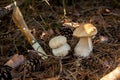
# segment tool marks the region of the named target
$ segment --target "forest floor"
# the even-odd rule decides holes
[[[19,80],[23,80],[26,76],[26,80],[59,80],[72,80],[98,80],[102,77],[116,68],[120,61],[120,5],[111,0],[112,1],[96,0],[82,0],[71,3],[66,4],[66,15],[64,16],[63,8],[62,4],[57,4],[51,1],[49,6],[44,0],[43,2],[39,0],[29,0],[25,2],[24,3],[24,4],[19,7],[23,15],[26,22],[32,33],[41,45],[47,54],[50,55],[49,59],[45,60],[45,61],[40,59],[41,63],[40,66],[40,70],[36,71],[30,71],[25,74],[25,73],[20,75],[15,79]],[[50,48],[48,44],[49,44],[50,39],[56,36],[61,35],[62,35],[60,31],[68,26],[72,31],[79,25],[83,23],[91,23],[97,28],[98,32],[94,39],[92,40],[93,42],[93,51],[89,58],[82,58],[78,60],[74,55],[74,48],[80,38],[78,38],[71,36],[68,40],[69,45],[70,43],[71,49],[68,55],[62,60],[62,71],[60,74],[60,66],[59,59],[54,56],[53,55]],[[26,51],[31,50],[31,54],[34,51],[32,47],[28,42],[25,37],[16,26],[13,21],[12,18],[12,13],[11,13],[0,20],[0,65],[4,65],[13,55],[17,53],[22,54],[26,56],[29,52]],[[10,0],[2,0],[4,1],[0,1],[0,7],[4,7],[10,4]],[[70,24],[72,24],[73,22],[74,26]],[[16,74],[20,72],[18,70],[18,72]]]

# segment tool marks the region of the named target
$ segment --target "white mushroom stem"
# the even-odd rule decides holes
[[[56,56],[61,56],[62,57],[67,55],[69,50],[70,50],[70,46],[66,43],[65,44],[58,48],[54,49],[52,49],[53,55]]]
[[[78,56],[86,57],[89,56],[89,55],[91,52],[93,48],[92,43],[92,41],[90,37],[84,37],[80,38],[80,40],[76,46],[74,50],[75,51],[75,55]]]

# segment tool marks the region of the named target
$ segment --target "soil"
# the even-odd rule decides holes
[[[17,77],[13,79],[18,80],[98,80],[102,77],[116,68],[120,61],[120,6],[120,2],[116,0],[71,0],[71,2],[66,2],[65,7],[62,6],[62,2],[60,1],[58,2],[54,0],[49,0],[49,4],[46,2],[44,2],[48,0],[41,1],[43,0],[27,0],[19,7],[29,28],[31,32],[40,44],[45,51],[49,56],[50,57],[46,60],[42,60],[40,57],[40,69],[36,71],[29,71],[26,73],[22,73]],[[70,28],[73,32],[77,25],[79,25],[83,23],[91,23],[97,28],[98,32],[92,40],[93,42],[93,50],[90,56],[86,58],[78,58],[74,56],[74,48],[77,43],[80,39],[75,37],[71,35],[67,42],[70,44],[71,48],[69,55],[63,58],[60,64],[60,58],[53,56],[51,48],[48,46],[49,44],[50,39],[56,36],[61,35],[61,30],[65,28]],[[0,20],[0,28],[1,26],[0,33],[0,65],[4,65],[14,54],[21,54],[25,56],[28,56],[28,54],[36,53],[32,47],[26,39],[26,38],[14,23],[12,19],[12,12],[1,19]],[[9,0],[2,0],[4,1],[0,1],[0,7],[4,7],[10,4],[12,2]],[[18,66],[16,75],[20,73],[19,68]],[[75,27],[69,24],[72,23],[76,23]],[[66,11],[66,14],[64,14],[64,7]],[[32,52],[28,52],[29,49]],[[62,68],[61,65],[62,62]],[[62,69],[62,71],[59,70]],[[68,25],[63,25],[66,24]]]

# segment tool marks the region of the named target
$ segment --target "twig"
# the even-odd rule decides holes
[[[102,23],[104,29],[108,36],[110,36],[112,39],[112,35],[110,34],[109,33],[107,29],[106,30],[106,26],[107,26],[103,16],[100,14],[99,15],[103,21],[103,25]]]
[[[76,72],[75,76],[77,76],[79,67],[80,66],[80,62],[82,59],[82,57],[77,57],[76,64]]]
[[[82,14],[95,10],[100,9],[109,8],[105,6],[98,6],[100,7],[95,7],[87,9],[80,11],[81,15]]]
[[[48,5],[50,6],[50,2],[49,4],[48,0],[44,0],[47,4]]]
[[[26,76],[26,66],[24,66],[23,72],[24,76],[23,74],[23,80],[25,80]],[[24,63],[25,65],[26,57],[25,59]]]
[[[13,43],[13,44],[16,50],[16,51],[18,55],[19,51],[15,43],[16,40],[14,38]]]
[[[47,25],[45,21],[41,15],[39,15],[39,16],[44,24],[45,24],[46,27]]]
[[[77,80],[76,75],[75,77],[74,72],[73,74],[70,70],[67,70],[68,74],[69,72],[70,74],[73,78],[75,80]],[[76,74],[76,71],[75,73]]]
[[[63,7],[64,17],[65,17],[67,13],[66,14],[66,9],[65,0],[62,0]]]
[[[41,26],[42,29],[46,32],[45,28],[34,18],[33,19],[37,24]]]
[[[120,17],[119,13],[110,12],[109,14],[102,14],[107,16],[109,15],[110,17],[112,15],[113,16]]]
[[[48,1],[50,0],[44,0],[46,3],[50,8],[53,13],[56,14],[56,13],[53,9],[49,2]]]
[[[59,79],[62,73],[62,58],[61,56],[59,60],[60,68],[58,78]]]

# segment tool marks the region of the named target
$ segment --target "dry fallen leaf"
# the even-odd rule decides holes
[[[10,60],[5,63],[5,65],[7,65],[13,68],[17,67],[18,66],[23,63],[25,59],[23,55],[15,54]]]

